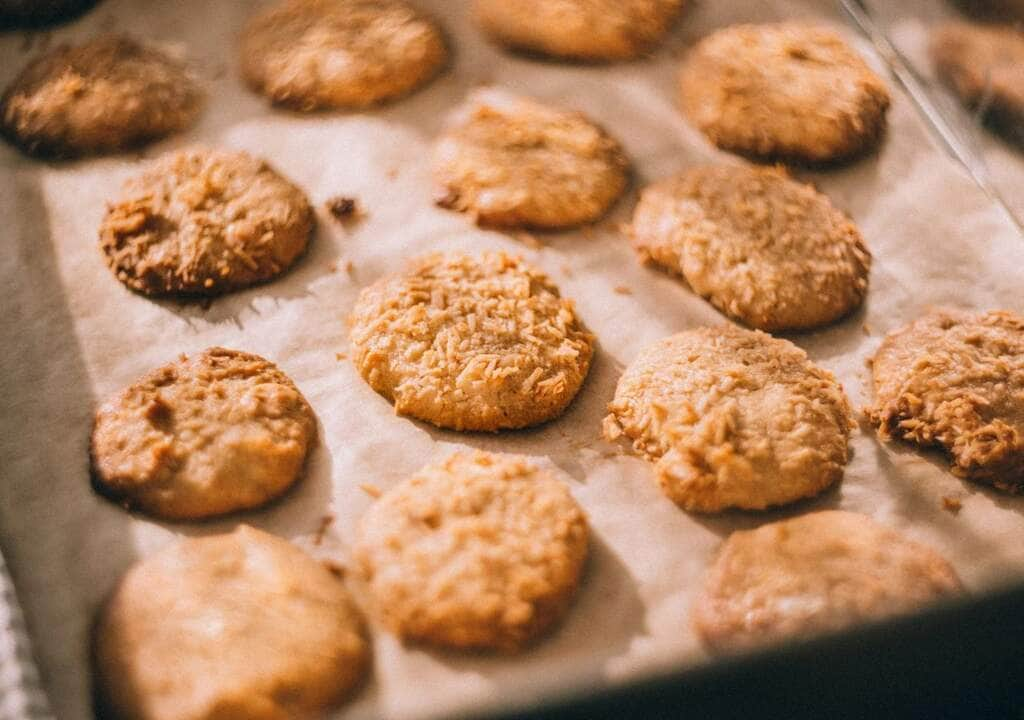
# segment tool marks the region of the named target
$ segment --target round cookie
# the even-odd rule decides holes
[[[382,496],[362,518],[353,557],[369,587],[376,616],[384,626],[404,640],[450,648],[516,651],[540,636],[564,615],[580,579],[587,553],[588,531],[585,517],[564,483],[520,456],[479,452],[456,453],[441,463],[429,465]]]
[[[588,61],[602,61],[634,58],[648,51],[667,33],[672,22],[684,4],[684,0],[474,0],[473,9],[477,23],[493,41],[514,49],[563,58]]]
[[[653,463],[657,479],[665,493],[683,509],[701,512],[716,512],[731,508],[758,510],[816,495],[841,479],[848,457],[847,442],[853,423],[847,397],[833,375],[810,362],[804,352],[791,343],[757,331],[723,326],[695,329],[669,336],[644,349],[621,376],[604,425],[604,436],[612,442],[623,435],[632,440],[635,450]]]
[[[30,63],[9,85],[0,101],[0,129],[7,139],[30,155],[60,158],[112,152],[133,148],[186,128],[194,122],[202,106],[203,94],[192,75],[183,64],[128,37],[112,36],[95,39],[79,46],[62,45]]]
[[[977,315],[954,311],[937,310],[888,335],[876,353],[872,365],[875,401],[867,413],[882,437],[900,439],[926,447],[939,445],[951,455],[953,473],[1013,493],[1024,493],[1024,318],[1009,312],[995,311]]]
[[[866,293],[871,258],[855,225],[815,188],[790,179],[783,169],[730,165],[698,167],[645,188],[635,210],[630,235],[633,246],[641,258],[683,276],[692,289],[730,316],[761,330],[791,330],[818,327],[834,321],[860,305]]]
[[[316,717],[345,697],[361,679],[369,662],[362,621],[340,580],[322,565],[286,541],[243,525],[230,534],[187,539],[135,564],[122,579],[101,613],[93,639],[94,668],[102,716],[129,720],[222,720],[230,717],[257,720]]]
[[[407,94],[432,79],[446,63],[448,54],[440,29],[429,19],[401,0],[284,0],[250,19],[243,34],[241,48],[242,76],[254,90],[268,97],[273,103],[300,111],[367,106]]]
[[[91,444],[93,478],[97,491],[153,515],[168,519],[199,519],[257,507],[281,495],[300,478],[308,451],[316,441],[316,421],[312,410],[293,382],[273,364],[257,355],[216,347],[155,369],[104,403],[96,412]]]
[[[263,161],[246,153],[193,148],[163,155],[144,172],[126,183],[120,198],[109,206],[100,228],[100,247],[112,272],[130,289],[151,296],[214,296],[273,279],[288,269],[307,248],[314,225],[314,213],[304,193]]]
[[[459,253],[434,254],[418,259],[407,272],[383,278],[361,292],[350,320],[354,365],[371,387],[394,403],[396,412],[454,430],[487,431],[527,427],[559,416],[579,390],[589,370],[595,340],[578,319],[571,301],[562,298],[546,276],[516,257],[491,252],[475,257]]]
[[[33,27],[70,20],[97,3],[96,0],[0,0],[0,28],[15,27]]]
[[[822,511],[768,524],[751,531],[734,532],[726,541],[713,564],[691,612],[692,625],[706,646],[713,652],[745,650],[789,638],[838,630],[860,622],[908,612],[940,597],[960,592],[962,586],[954,569],[938,553],[860,514],[841,511]]]
[[[810,24],[792,22],[775,24],[739,25],[725,28],[701,40],[686,57],[680,75],[682,109],[691,121],[719,148],[762,159],[776,159],[812,163],[827,163],[851,158],[873,148],[882,136],[890,98],[885,84],[834,30]]]
[[[1003,128],[1024,135],[1017,126],[1024,121],[1024,74],[1020,71],[1024,63],[1024,33],[1010,25],[981,25],[962,22],[950,22],[937,27],[932,33],[930,51],[938,74],[969,108],[982,110],[988,118]]]
[[[436,146],[434,156],[434,176],[439,189],[437,202],[440,206],[472,214],[479,223],[494,226],[521,226],[545,229],[565,228],[595,221],[603,215],[627,187],[629,164],[619,143],[582,114],[553,109],[500,90],[483,90],[472,93]]]

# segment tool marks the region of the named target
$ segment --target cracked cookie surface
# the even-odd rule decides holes
[[[281,495],[300,478],[308,451],[316,440],[316,421],[312,409],[293,382],[273,364],[257,355],[221,348],[212,348],[157,368],[104,403],[96,412],[91,442],[93,481],[102,493],[155,516],[170,519],[199,519],[257,507]]]
[[[924,447],[939,446],[950,455],[953,474],[1015,493],[1024,492],[1024,317],[1000,310],[977,315],[957,311],[937,310],[888,335],[872,359],[875,401],[867,414],[882,436],[904,440]]]
[[[684,4],[683,0],[474,0],[473,9],[478,24],[489,37],[500,44],[519,50],[575,60],[592,61],[622,60],[637,57],[650,50],[665,35]]]
[[[622,436],[632,440],[635,451],[653,463],[655,475],[664,492],[683,509],[701,512],[716,512],[731,508],[755,510],[781,505],[818,494],[841,479],[848,456],[848,440],[853,424],[849,403],[835,376],[811,363],[804,352],[791,343],[757,331],[725,326],[690,330],[663,339],[644,349],[622,374],[604,424],[604,436],[612,442]]]
[[[382,496],[364,515],[353,555],[370,589],[377,617],[384,626],[405,640],[453,648],[516,651],[538,638],[563,616],[578,585],[587,553],[588,533],[586,518],[563,482],[523,457],[477,451],[457,453],[441,462],[429,465]]]
[[[549,108],[537,102],[494,89],[475,91],[455,115],[434,150],[434,177],[439,189],[437,202],[441,206],[471,214],[482,225],[531,227],[542,229],[566,228],[594,221],[603,216],[627,187],[629,164],[619,143],[581,113]]]
[[[214,296],[271,280],[286,271],[306,249],[314,227],[314,213],[304,193],[263,161],[244,152],[222,151],[196,147],[162,156],[138,176],[126,182],[119,198],[109,206],[100,228],[100,247],[112,271],[122,283],[134,291],[153,296]]]
[[[402,96],[425,84],[438,73],[447,61],[448,53],[441,31],[432,21],[401,0],[286,0],[254,16],[243,33],[241,53],[243,77],[250,86],[276,104],[302,111],[368,106]]]
[[[639,256],[683,277],[694,291],[704,297],[723,312],[749,326],[764,330],[806,329],[829,324],[858,307],[865,297],[871,257],[856,226],[823,195],[810,186],[790,179],[783,169],[730,165],[697,167],[644,188],[628,234]]]
[[[185,65],[160,51],[124,36],[106,36],[76,46],[62,45],[31,62],[7,88],[0,102],[0,129],[9,140],[28,154],[45,157],[64,158],[113,152],[137,147],[188,127],[195,121],[202,107],[203,93],[192,74]]]
[[[461,253],[437,253],[417,259],[407,272],[385,277],[362,291],[350,318],[353,362],[368,385],[394,403],[396,412],[455,430],[486,431],[527,427],[559,416],[577,394],[589,370],[594,341],[577,316],[572,302],[560,297],[557,289],[544,274],[517,258],[499,251],[473,256]]]
[[[685,58],[680,75],[682,111],[719,148],[762,159],[818,163],[829,163],[852,158],[874,147],[882,137],[890,96],[885,84],[838,33],[824,26],[801,22],[731,26],[702,39]]]

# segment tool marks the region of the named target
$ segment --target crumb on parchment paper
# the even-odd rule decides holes
[[[613,290],[616,294],[625,295],[633,295],[632,290],[628,287],[624,285],[618,285],[613,288]]]
[[[324,514],[321,518],[313,538],[313,543],[316,547],[321,545],[328,530],[334,521],[335,519],[334,514]]]
[[[942,503],[943,509],[955,515],[959,513],[962,508],[962,501],[956,498],[949,496],[944,496],[942,499]]]
[[[337,220],[344,222],[360,218],[364,216],[365,214],[357,198],[339,195],[331,197],[325,202],[325,206],[330,214]]]
[[[363,491],[375,499],[381,497],[383,491],[376,485],[372,483],[363,483],[359,486]]]

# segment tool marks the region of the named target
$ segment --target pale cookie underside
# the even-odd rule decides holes
[[[715,559],[691,613],[692,625],[707,647],[714,652],[745,650],[785,639],[842,629],[854,623],[909,612],[942,596],[959,592],[962,587],[954,569],[938,553],[870,520],[867,516],[841,511],[823,511],[732,534]]]
[[[396,412],[455,430],[491,431],[531,426],[558,416],[578,392],[589,370],[594,338],[580,322],[570,301],[561,298],[546,276],[517,258],[500,253],[485,253],[478,257],[455,253],[429,255],[416,261],[408,272],[383,278],[362,292],[350,319],[354,364],[369,385],[394,403]]]
[[[728,315],[761,330],[808,329],[832,323],[860,305],[866,293],[871,257],[856,226],[813,187],[791,180],[783,170],[736,165],[698,167],[645,188],[635,211],[630,232],[631,242],[643,260],[649,260],[671,272],[682,275],[692,289]]]
[[[821,26],[795,22],[763,25],[741,25],[723,29],[701,40],[685,59],[680,76],[682,105],[685,114],[710,140],[723,149],[758,158],[825,164],[849,159],[874,147],[882,136],[890,98],[885,84],[836,32]]]
[[[730,508],[763,509],[815,495],[841,479],[847,459],[847,443],[852,423],[850,408],[842,388],[832,375],[812,364],[798,347],[759,332],[724,326],[687,331],[661,340],[640,352],[621,377],[603,429],[607,439],[614,440],[623,435],[631,440],[636,451],[653,463],[656,476],[665,493],[685,510],[715,512]]]
[[[104,716],[126,720],[211,720],[231,717],[252,720],[317,717],[348,694],[365,673],[368,651],[361,620],[340,580],[312,558],[283,540],[243,525],[232,534],[185,540],[136,564],[124,577],[103,610],[95,631],[93,651]]]
[[[876,400],[868,415],[884,437],[894,437],[924,446],[944,447],[952,459],[954,474],[991,485],[1008,492],[1024,492],[1024,319],[1009,312],[995,311],[980,315],[939,309],[888,335],[872,361]]]
[[[375,612],[381,623],[404,640],[452,648],[472,648],[514,651],[537,639],[564,615],[579,581],[587,551],[587,520],[562,481],[521,457],[471,451],[453,455],[441,463],[429,465],[384,495],[363,517],[354,556],[371,591]]]
[[[279,496],[301,477],[305,459],[317,436],[314,413],[293,382],[272,363],[249,353],[213,348],[158,368],[104,403],[96,412],[91,448],[94,483],[102,493],[156,516],[172,519],[197,519],[258,507]]]
[[[119,199],[110,204],[100,229],[100,246],[112,271],[128,288],[147,295],[188,297],[217,295],[271,280],[283,273],[306,251],[314,226],[314,213],[304,193],[263,161],[245,153],[195,148],[163,155],[142,174],[127,182]]]
[[[435,76],[447,62],[448,52],[441,31],[432,21],[401,0],[285,0],[254,17],[244,32],[241,51],[243,76],[250,86],[277,104],[304,111],[323,109],[367,106],[402,96],[423,85]]]

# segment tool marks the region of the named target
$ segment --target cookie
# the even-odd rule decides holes
[[[876,146],[883,133],[890,97],[885,84],[837,32],[825,27],[798,22],[731,26],[702,39],[686,56],[680,75],[682,109],[689,120],[720,148],[759,159],[794,161],[814,164],[841,161],[864,153]]]
[[[635,58],[647,52],[667,34],[671,24],[684,4],[683,0],[474,0],[473,9],[477,23],[492,40],[513,49],[568,59],[588,61],[605,61]]]
[[[613,442],[623,435],[632,441],[635,451],[653,463],[656,477],[664,492],[683,509],[701,512],[716,512],[731,508],[758,510],[816,495],[841,479],[848,456],[847,444],[853,422],[847,398],[834,376],[811,363],[804,352],[791,343],[760,332],[724,326],[694,329],[669,336],[642,350],[621,377],[603,427],[606,439]]]
[[[100,492],[152,515],[168,519],[199,519],[257,507],[281,495],[300,478],[308,451],[316,441],[316,420],[311,408],[293,382],[272,363],[256,355],[217,347],[157,368],[105,402],[96,412],[91,447],[94,484]]]
[[[950,454],[953,474],[1013,493],[1024,493],[1024,318],[1001,310],[978,315],[955,311],[937,310],[888,335],[876,353],[872,365],[875,399],[867,414],[883,438],[896,438],[925,447],[938,446]]]
[[[162,52],[127,37],[114,36],[96,39],[79,46],[62,45],[30,63],[7,88],[0,102],[0,130],[9,141],[28,154],[44,157],[65,158],[114,152],[137,147],[189,127],[197,119],[204,95],[186,66]]]
[[[930,51],[938,75],[969,108],[980,111],[985,117],[999,127],[1024,136],[1018,126],[1024,122],[1024,77],[1020,70],[1024,63],[1024,33],[1011,25],[982,25],[963,22],[950,22],[937,27],[932,33]]]
[[[306,249],[314,226],[314,212],[304,193],[263,161],[243,152],[221,151],[198,147],[163,155],[140,175],[126,182],[121,197],[109,205],[100,229],[100,247],[110,268],[125,286],[149,296],[214,296],[271,280],[286,271]]]
[[[561,298],[557,289],[544,274],[515,257],[493,251],[476,257],[460,253],[432,254],[416,260],[406,272],[381,279],[361,292],[350,320],[354,365],[371,387],[394,403],[396,412],[453,430],[486,431],[527,427],[558,417],[578,392],[589,370],[595,340],[576,315],[572,301]]]
[[[439,188],[437,203],[443,207],[472,214],[480,224],[496,226],[522,226],[543,229],[565,228],[591,222],[603,216],[627,186],[629,164],[619,143],[582,114],[549,108],[536,102],[498,90],[483,90],[472,93],[436,146],[434,156],[434,177]]]
[[[96,0],[0,0],[0,28],[13,27],[33,27],[67,21],[77,16],[96,4]]]
[[[810,186],[791,180],[783,169],[730,165],[697,167],[645,188],[636,208],[629,234],[639,257],[683,276],[690,287],[726,314],[750,326],[764,330],[792,330],[813,328],[832,323],[860,305],[866,293],[871,258],[855,225],[823,195]]]
[[[734,532],[726,541],[713,564],[691,612],[692,626],[711,652],[746,650],[785,639],[833,631],[861,622],[909,612],[939,598],[960,592],[962,586],[954,569],[939,553],[879,524],[864,515],[841,511],[823,511],[768,524],[751,531]]]
[[[423,85],[433,78],[446,63],[448,53],[440,29],[429,19],[401,0],[285,0],[254,16],[246,26],[241,42],[241,66],[244,79],[254,90],[266,96],[275,104],[301,111],[363,107],[402,96]]]
[[[374,614],[384,626],[404,640],[448,648],[516,651],[538,638],[564,615],[580,579],[587,551],[588,531],[584,515],[564,483],[520,456],[477,452],[456,453],[443,462],[429,465],[382,496],[362,518],[353,557],[371,593]]]
[[[254,720],[317,717],[348,695],[362,677],[368,664],[368,648],[361,619],[340,580],[322,565],[286,541],[244,525],[230,534],[187,539],[135,564],[122,579],[100,614],[93,640],[94,672],[103,717],[137,720],[219,720],[231,718]]]

